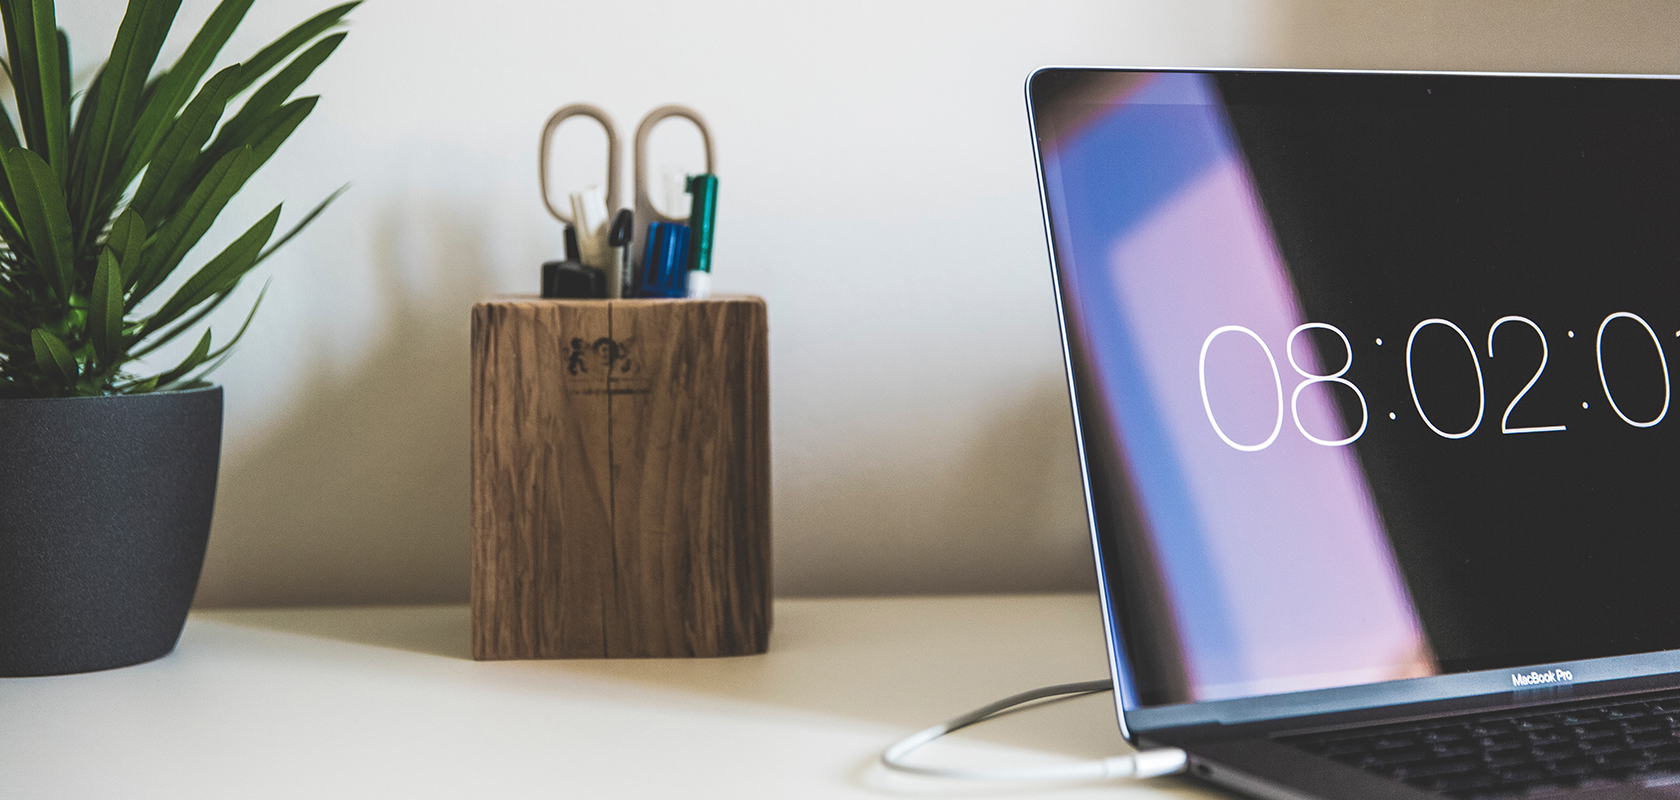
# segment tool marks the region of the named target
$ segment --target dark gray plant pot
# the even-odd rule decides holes
[[[221,441],[223,394],[220,388],[114,397],[0,400],[0,677],[78,673],[131,665],[159,658],[174,649],[196,590],[212,520]]]

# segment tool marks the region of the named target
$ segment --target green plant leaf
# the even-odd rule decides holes
[[[7,48],[7,55],[0,65],[13,89],[18,109],[19,122],[26,137],[33,119],[31,93],[34,87],[33,83],[23,80],[28,76],[13,67],[13,61],[22,61],[26,47],[33,48],[33,37],[31,31],[33,24],[33,14],[20,15],[15,7],[16,0],[0,0],[0,26],[4,32]]]
[[[212,336],[211,331],[207,330],[187,358],[175,367],[154,377],[157,387],[166,389],[179,380],[208,359]]]
[[[0,147],[6,149],[21,146],[17,131],[10,114],[2,103],[0,105],[0,126]]]
[[[38,55],[37,74],[43,132],[43,142],[30,142],[30,148],[42,153],[61,184],[67,176],[69,157],[68,149],[69,81],[59,49],[61,33],[56,27],[54,0],[28,0],[32,5],[35,19],[34,30]]]
[[[83,94],[79,109],[73,116],[68,143],[70,158],[70,180],[67,184],[67,194],[74,198],[79,188],[76,182],[86,169],[86,145],[93,108],[97,106],[100,89],[100,73],[96,73],[93,80]]]
[[[141,330],[140,337],[160,329],[187,311],[214,296],[233,287],[254,264],[263,246],[271,236],[278,221],[281,207],[277,206],[185,282],[158,310]]]
[[[30,146],[46,152],[46,137],[42,99],[43,89],[39,67],[41,56],[36,30],[35,0],[2,0],[0,4],[0,11],[6,35],[8,56],[8,72],[17,100],[19,120],[23,127],[24,140]],[[57,64],[56,54],[50,54],[52,64]],[[53,85],[51,96],[57,96],[57,86]]]
[[[123,351],[123,282],[118,260],[109,247],[101,249],[91,291],[92,306],[89,311],[88,330],[100,366],[109,368],[118,363]]]
[[[202,148],[214,130],[232,93],[230,84],[237,79],[240,67],[235,65],[222,70],[208,80],[174,123],[158,148],[146,171],[145,176],[128,205],[146,218],[164,219],[172,209],[166,206],[172,202],[181,202],[179,190],[191,175]]]
[[[211,14],[177,61],[157,80],[131,135],[132,143],[118,182],[125,186],[151,158],[167,131],[169,123],[185,104],[238,24],[242,21],[254,0],[223,0]]]
[[[231,354],[231,350],[244,336],[262,303],[270,284],[266,283],[234,337],[223,346],[208,354],[205,360],[209,363],[194,378],[200,380],[225,362]],[[212,303],[202,307],[187,320],[176,326],[175,331],[148,342],[148,348],[154,346],[158,340],[167,336],[171,338],[182,330],[191,327],[212,309],[228,297],[231,291],[218,294]]]
[[[288,103],[260,122],[254,130],[250,144],[255,158],[253,172],[267,161],[313,110],[319,101],[319,96],[308,96]]]
[[[6,178],[2,164],[0,164],[0,235],[14,251],[28,250],[27,243],[23,239],[20,227],[11,210],[16,207],[16,201],[11,188],[10,181]],[[0,159],[4,158],[3,154],[13,148],[20,147],[15,132],[10,130],[11,121],[6,112],[4,105],[0,103],[0,120],[4,120],[4,126],[0,128]]]
[[[129,359],[141,358],[174,340],[186,331],[194,327],[213,312],[231,296],[232,288],[216,294],[209,302],[202,304],[190,314],[161,332],[147,334],[143,343],[129,353]],[[127,340],[132,343],[140,342],[139,329]]]
[[[223,156],[199,183],[180,210],[157,232],[142,254],[140,273],[128,300],[129,310],[155,289],[205,233],[229,200],[244,184],[255,170],[255,159],[249,147],[243,147]]]
[[[265,283],[257,298],[234,337],[219,349],[209,354],[208,359],[217,359],[222,357],[226,354],[240,341],[247,331],[269,288],[269,284]]]
[[[244,63],[245,70],[235,88],[236,93],[246,88],[265,75],[299,48],[339,23],[348,12],[360,4],[361,0],[354,0],[326,10],[297,26],[277,40],[264,48]]]
[[[51,168],[34,152],[20,147],[6,151],[3,161],[5,174],[14,194],[21,229],[41,270],[51,283],[61,300],[68,301],[71,293],[72,265],[71,230],[67,207],[61,187]]]
[[[140,214],[131,207],[126,209],[113,220],[104,245],[112,250],[124,275],[137,271],[140,264],[140,257],[147,238],[146,224]]]
[[[65,121],[64,130],[68,133],[72,92],[72,77],[70,51],[70,47],[67,35],[62,28],[55,28],[57,41],[58,70],[60,93],[58,97],[60,109]],[[65,150],[63,155],[68,162],[69,151]]]
[[[108,58],[97,79],[101,88],[96,97],[92,91],[84,101],[83,114],[88,114],[88,103],[93,102],[87,137],[81,149],[87,159],[79,183],[88,206],[83,213],[91,213],[115,178],[114,172],[124,161],[123,152],[140,111],[149,75],[179,8],[180,0],[130,0]]]
[[[20,118],[24,119],[27,145],[52,165],[62,182],[68,163],[67,141],[68,131],[68,76],[64,74],[53,0],[6,0],[9,52],[14,70],[18,73],[14,89],[18,94]]]
[[[139,394],[148,393],[156,389],[158,382],[158,377],[155,376],[150,378],[134,381],[115,387],[115,391],[120,394]]]
[[[77,365],[68,348],[57,336],[43,328],[36,328],[30,333],[37,364],[67,387],[74,384],[77,374]]]
[[[18,304],[14,302],[8,297],[6,302],[0,304],[0,331],[10,336],[16,336],[27,338],[31,326],[25,317],[26,311]],[[15,341],[8,341],[4,338],[0,338],[0,357],[4,357],[6,344],[16,345]],[[0,372],[4,372],[3,361],[0,361]]]
[[[312,209],[296,224],[277,240],[272,243],[256,260],[256,265],[261,263],[296,236],[319,216],[329,205],[350,188],[350,184],[345,184],[331,194]]]
[[[255,92],[221,130],[208,152],[214,154],[225,152],[242,144],[252,143],[263,121],[271,117],[291,95],[332,53],[342,42],[347,34],[339,33],[321,40],[289,63]]]

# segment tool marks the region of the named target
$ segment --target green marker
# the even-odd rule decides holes
[[[691,233],[687,282],[687,297],[697,299],[705,299],[711,295],[711,255],[718,183],[718,178],[712,174],[707,173],[690,176],[687,183],[687,190],[692,199],[691,211],[688,223]]]

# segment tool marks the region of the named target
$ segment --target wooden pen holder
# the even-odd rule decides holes
[[[519,297],[475,304],[472,319],[472,633],[475,659],[725,656],[765,651],[770,625],[770,535],[767,318],[765,302],[753,296],[697,300],[556,300]]]

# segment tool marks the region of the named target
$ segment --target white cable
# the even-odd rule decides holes
[[[881,763],[888,769],[919,775],[974,780],[1091,780],[1127,777],[1141,779],[1184,772],[1187,767],[1187,754],[1178,748],[1162,748],[1126,755],[1059,765],[981,770],[927,766],[907,763],[904,759],[916,750],[952,732],[998,716],[1009,710],[1033,701],[1048,698],[1066,699],[1111,690],[1112,681],[1102,680],[1049,686],[1010,696],[904,738],[886,748],[880,756]]]

